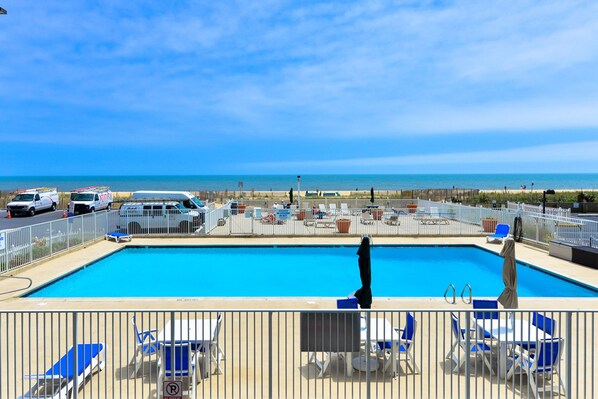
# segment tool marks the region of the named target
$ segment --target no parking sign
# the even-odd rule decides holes
[[[182,385],[182,381],[178,380],[173,380],[169,381],[165,381],[163,387],[163,399],[182,399],[182,392],[183,394]]]

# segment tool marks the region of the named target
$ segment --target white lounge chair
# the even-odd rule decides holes
[[[31,375],[25,375],[25,378],[37,380],[37,383],[31,387],[31,389],[19,398],[23,399],[44,398],[60,399],[70,397],[74,389],[78,391],[85,383],[96,367],[101,371],[105,366],[105,343],[96,343],[92,344],[77,344],[77,365],[74,364],[75,354],[75,350],[72,346],[65,355],[43,374]],[[77,379],[77,386],[75,386],[75,370],[78,370]]]
[[[341,203],[340,206],[340,214],[343,215],[350,215],[350,211],[347,204],[345,203]]]
[[[374,223],[374,220],[369,212],[362,212],[360,220],[361,223],[364,224],[369,225]]]
[[[329,214],[333,216],[337,214],[337,208],[335,203],[331,203],[330,205],[329,203]]]

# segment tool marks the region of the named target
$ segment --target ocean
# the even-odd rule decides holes
[[[524,184],[527,190],[570,189],[598,190],[598,173],[590,174],[420,174],[308,175],[300,176],[301,191],[330,190],[368,190],[372,187],[376,190],[447,189],[452,188],[494,190],[511,189],[520,189]],[[39,187],[52,187],[62,191],[69,191],[76,188],[90,186],[108,186],[114,191],[159,190],[202,191],[239,190],[240,182],[244,191],[254,190],[259,191],[288,191],[291,187],[296,190],[298,185],[297,175],[207,175],[185,176],[155,176],[0,176],[0,190],[9,191],[26,188]]]

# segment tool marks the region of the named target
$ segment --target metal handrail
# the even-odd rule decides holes
[[[452,283],[447,286],[447,287],[444,294],[444,298],[446,302],[452,304],[456,304],[456,290],[455,286]],[[449,300],[447,297],[448,291],[452,289],[452,295],[453,297],[452,302],[449,302]]]
[[[26,277],[8,276],[4,275],[0,275],[0,278],[12,278],[17,279],[28,280],[29,281],[29,285],[26,287],[8,291],[0,293],[0,295],[2,295],[19,291],[25,290],[31,287],[32,286],[32,282],[31,278]]]
[[[470,284],[466,284],[463,289],[461,293],[461,298],[463,303],[467,304],[471,304],[472,302],[472,288]],[[465,292],[468,288],[469,290],[469,301],[466,301],[466,299],[464,297]]]

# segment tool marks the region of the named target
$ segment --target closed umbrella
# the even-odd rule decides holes
[[[515,254],[515,242],[511,239],[506,239],[500,255],[504,258],[502,275],[505,288],[497,300],[507,309],[518,309],[517,278],[517,274]]]
[[[289,193],[289,197],[291,205],[292,204],[294,200],[293,189],[291,186]]]
[[[374,203],[375,199],[374,198],[374,188],[372,187],[370,191],[370,195],[371,197],[370,199],[371,203]]]
[[[371,308],[372,301],[371,280],[371,269],[370,246],[370,241],[367,236],[363,238],[357,253],[358,257],[358,262],[362,287],[355,292],[354,296],[358,299],[358,303],[362,309],[367,309]]]

